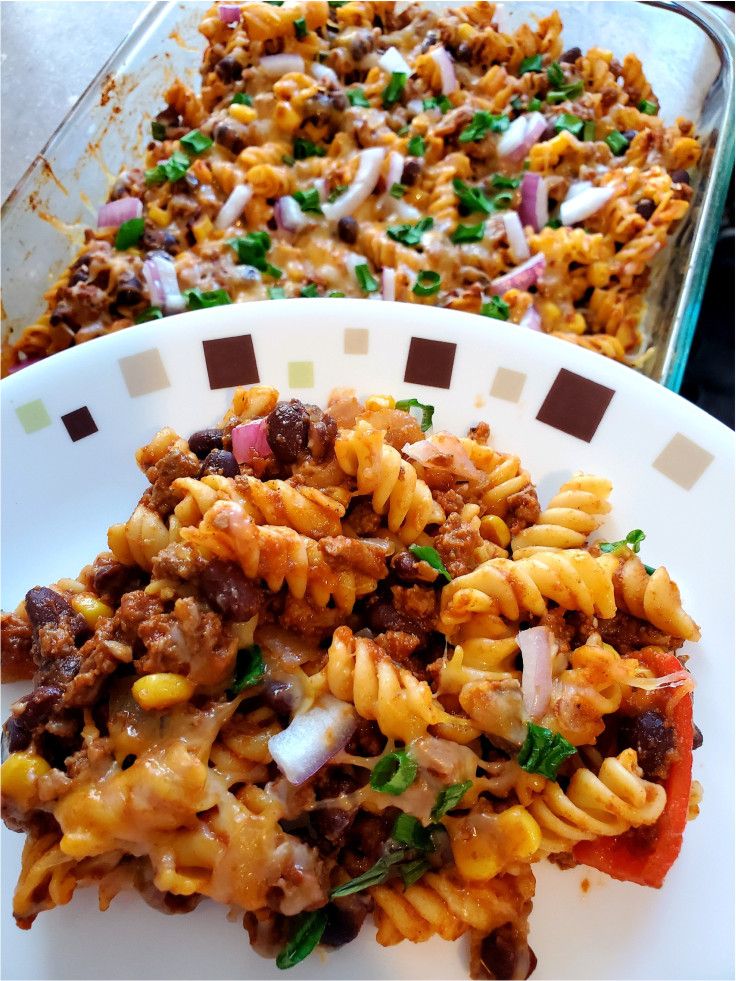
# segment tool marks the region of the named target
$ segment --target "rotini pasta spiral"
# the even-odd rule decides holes
[[[147,571],[151,570],[153,558],[176,538],[157,513],[140,503],[129,520],[123,524],[112,525],[108,531],[108,544],[115,557],[125,565],[137,565]]]
[[[584,546],[589,536],[600,526],[610,509],[607,499],[612,489],[611,483],[607,479],[581,473],[564,483],[534,524],[525,529],[512,539],[511,546],[514,559],[522,558],[541,550],[578,549]]]
[[[639,557],[629,552],[621,557],[611,554],[602,556],[599,561],[608,567],[615,587],[615,596],[618,607],[634,616],[647,621],[671,636],[693,641],[700,640],[700,631],[698,626],[682,607],[679,589],[664,567],[660,567],[649,575]]]

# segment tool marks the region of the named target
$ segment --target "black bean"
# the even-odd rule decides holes
[[[426,581],[420,574],[418,570],[418,561],[412,554],[407,551],[402,551],[393,556],[391,560],[391,569],[398,578],[406,582],[424,582]]]
[[[57,624],[64,618],[73,619],[76,615],[73,609],[66,599],[56,592],[47,587],[35,587],[28,591],[25,597],[26,611],[32,626],[36,629],[48,624]]]
[[[554,122],[549,122],[541,136],[540,141],[544,142],[553,139],[557,135],[557,131],[555,128]]]
[[[690,175],[685,169],[679,168],[670,172],[670,177],[674,183],[690,184]]]
[[[407,159],[402,171],[401,183],[407,186],[413,186],[416,182],[420,175],[422,170],[422,163],[420,159],[411,157]]]
[[[324,945],[334,948],[340,947],[354,940],[360,931],[364,920],[369,910],[369,903],[368,898],[355,893],[353,896],[343,897],[327,905],[327,923],[321,941]]]
[[[574,63],[579,57],[580,59],[582,53],[580,48],[576,46],[564,52],[559,59],[560,63]]]
[[[73,327],[78,326],[74,316],[74,310],[67,301],[63,300],[55,305],[50,315],[50,322],[52,326],[61,325],[59,324],[70,325]]]
[[[422,42],[420,49],[421,53],[427,53],[431,47],[437,43],[439,39],[438,35],[436,31],[430,30],[427,33]]]
[[[11,716],[6,722],[3,727],[2,744],[2,758],[5,759],[8,754],[25,749],[30,743],[32,734],[29,728],[24,723],[24,719]]]
[[[703,743],[703,735],[701,731],[698,726],[694,724],[693,729],[693,750],[699,749]]]
[[[200,585],[207,600],[224,615],[236,621],[248,621],[260,610],[260,588],[254,583],[247,579],[238,564],[214,558],[205,568],[200,577]]]
[[[231,452],[220,449],[215,449],[210,452],[203,462],[199,475],[200,479],[205,476],[211,474],[220,474],[226,477],[236,477],[240,472],[240,468],[234,456]]]
[[[656,204],[651,198],[641,198],[636,207],[636,212],[643,218],[648,221],[651,217],[656,209]]]
[[[317,839],[325,839],[331,844],[336,844],[342,841],[344,834],[352,824],[355,818],[356,811],[338,807],[333,808],[323,808],[313,811],[310,817],[310,824]]]
[[[672,730],[659,713],[653,710],[648,710],[622,724],[622,736],[637,753],[638,763],[647,779],[664,775],[664,766],[667,754],[674,742]]]
[[[455,48],[454,55],[455,60],[461,62],[470,62],[472,59],[472,50],[470,46],[467,42],[463,41]]]
[[[56,685],[40,685],[35,688],[28,697],[20,717],[25,727],[32,730],[37,726],[47,722],[63,693],[61,687]]]
[[[262,696],[265,703],[270,706],[277,715],[286,718],[290,717],[293,707],[292,688],[286,682],[269,678],[265,681]]]
[[[204,459],[212,450],[219,449],[223,449],[223,434],[222,430],[216,428],[212,428],[198,431],[192,434],[188,441],[189,449],[196,454],[199,459]]]
[[[369,615],[369,627],[376,633],[381,633],[389,631],[401,631],[418,635],[423,633],[416,622],[398,611],[389,603],[377,603],[370,608]]]
[[[58,659],[53,662],[53,678],[61,684],[73,679],[78,673],[81,665],[81,659],[79,655],[73,654]]]
[[[116,300],[118,304],[129,306],[137,305],[143,298],[143,285],[137,277],[132,275],[124,275],[118,280]]]
[[[216,124],[213,131],[213,137],[214,141],[236,155],[240,153],[246,146],[246,142],[243,135],[237,131],[234,125],[225,121],[221,121]]]
[[[121,769],[125,770],[129,768],[134,764],[136,760],[136,756],[133,754],[128,754],[123,760],[121,764]]]
[[[216,65],[215,70],[220,79],[225,83],[236,81],[242,77],[243,67],[233,55],[226,55]]]
[[[279,402],[267,418],[267,439],[276,459],[283,463],[295,463],[299,455],[306,448],[309,432],[309,415],[304,405],[299,400],[293,399],[288,402]]]
[[[358,233],[358,224],[356,219],[351,216],[342,216],[338,222],[337,228],[339,239],[347,244],[353,244],[357,241]]]
[[[507,923],[495,930],[481,941],[479,952],[480,966],[483,972],[480,976],[491,981],[501,981],[499,979],[528,978],[536,966],[536,957],[527,944],[526,939],[520,936],[513,924]]]
[[[359,62],[374,49],[375,45],[373,38],[368,30],[357,31],[350,45],[350,54],[355,62]]]
[[[88,282],[89,273],[89,269],[87,265],[81,265],[72,273],[69,279],[69,285],[73,286],[79,283],[84,283]]]
[[[129,591],[139,584],[137,576],[132,567],[126,566],[111,557],[100,557],[94,562],[92,576],[92,585],[95,593],[105,601],[116,605],[124,593]]]

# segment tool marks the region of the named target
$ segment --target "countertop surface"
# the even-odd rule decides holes
[[[0,174],[0,195],[5,199],[39,151],[147,6],[145,0],[134,2],[90,0],[79,2],[48,0],[3,0],[0,4],[1,58],[2,156]],[[733,427],[734,411],[734,263],[733,198],[731,194],[683,387],[682,394]],[[733,27],[734,13],[720,4],[719,12]]]

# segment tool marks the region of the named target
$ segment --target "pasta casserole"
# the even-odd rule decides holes
[[[602,477],[576,472],[543,508],[519,455],[493,447],[489,426],[481,421],[462,437],[433,428],[434,408],[417,400],[335,390],[324,410],[261,385],[238,389],[219,424],[182,438],[170,428],[161,429],[135,457],[148,483],[130,518],[109,528],[108,548],[74,578],[31,588],[15,611],[2,616],[3,679],[33,678],[33,689],[15,703],[4,727],[3,816],[8,826],[27,835],[12,913],[25,930],[40,912],[69,902],[78,886],[95,884],[103,911],[120,891],[135,888],[150,905],[166,913],[189,913],[204,896],[237,911],[255,949],[286,970],[321,945],[334,948],[351,942],[372,915],[381,946],[470,935],[470,973],[477,978],[528,978],[537,962],[527,940],[537,862],[592,866],[615,878],[658,888],[678,855],[686,820],[698,813],[699,787],[691,778],[692,754],[701,739],[692,714],[693,681],[678,650],[701,635],[667,569],[643,564],[641,530],[609,543],[596,533],[610,511],[611,482]]]
[[[152,135],[144,157],[119,174],[77,258],[49,292],[46,313],[4,349],[4,373],[98,336],[189,309],[282,297],[350,296],[434,305],[476,313],[556,336],[621,361],[641,363],[647,345],[640,329],[652,266],[689,207],[691,172],[702,152],[692,123],[682,118],[666,126],[640,60],[631,52],[620,63],[606,47],[564,48],[558,12],[506,33],[497,23],[494,5],[483,2],[447,10],[440,4],[309,1],[212,6],[199,27],[206,41],[199,94],[178,80],[165,92],[165,106],[150,123]]]

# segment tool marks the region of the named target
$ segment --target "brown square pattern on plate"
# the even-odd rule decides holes
[[[404,377],[404,382],[445,389],[450,388],[456,350],[456,343],[412,337]]]
[[[614,394],[614,390],[566,369],[561,369],[547,395],[536,417],[539,421],[587,442],[592,440],[609,405]]]
[[[202,341],[210,386],[212,390],[257,383],[260,379],[251,335],[247,334]]]

